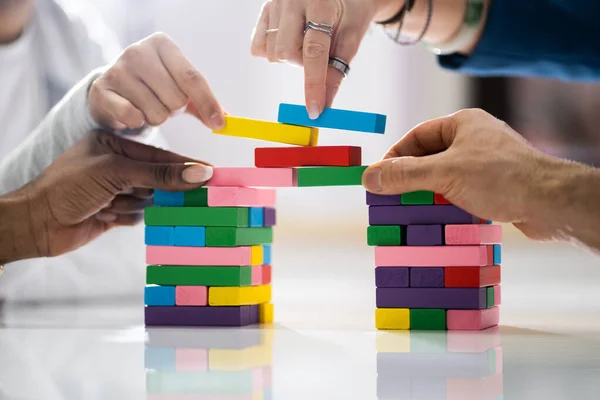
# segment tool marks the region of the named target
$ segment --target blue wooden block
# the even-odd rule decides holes
[[[175,306],[175,286],[156,286],[150,285],[145,287],[145,293],[144,297],[145,301],[145,305],[150,306]]]
[[[497,244],[493,246],[493,260],[494,265],[501,265],[501,245]]]
[[[173,246],[175,238],[175,231],[174,227],[162,226],[145,226],[145,245],[168,246]]]
[[[184,206],[184,192],[168,192],[160,190],[154,190],[154,206]]]
[[[282,123],[305,126],[327,128],[381,134],[385,133],[386,119],[385,115],[355,111],[343,110],[339,109],[325,108],[322,114],[315,120],[310,120],[305,106],[281,103],[279,107],[278,122]]]
[[[178,226],[174,228],[174,246],[181,246],[202,247],[206,246],[206,227],[198,227]]]
[[[272,260],[272,249],[271,245],[263,245],[263,264],[266,265],[270,265]]]
[[[250,208],[249,209],[249,227],[263,227],[264,225],[264,209],[259,207],[252,207]]]

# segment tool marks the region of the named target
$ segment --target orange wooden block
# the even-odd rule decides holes
[[[464,288],[473,287],[485,287],[498,285],[501,281],[501,266],[488,266],[484,267],[444,267],[444,287],[451,287]]]
[[[272,279],[272,266],[270,265],[263,265],[262,268],[262,285],[266,285],[271,283]]]

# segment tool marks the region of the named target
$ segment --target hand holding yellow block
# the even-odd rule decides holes
[[[315,128],[278,123],[230,116],[225,116],[225,127],[220,130],[214,130],[213,133],[222,135],[240,137],[301,146],[316,146],[318,143],[318,136],[319,130]]]

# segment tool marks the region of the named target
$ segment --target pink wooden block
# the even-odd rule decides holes
[[[497,285],[498,286],[494,286],[494,305],[497,306],[501,304],[501,286]]]
[[[214,168],[213,176],[206,184],[207,187],[221,186],[236,187],[292,187],[297,186],[297,171],[293,168]]]
[[[263,266],[253,266],[251,272],[252,273],[251,278],[251,285],[261,285],[263,280],[262,276]]]
[[[488,250],[485,246],[377,246],[375,249],[375,265],[378,267],[396,267],[400,266],[405,267],[456,266],[487,266],[489,261]]]
[[[491,308],[479,310],[447,310],[447,330],[482,330],[499,324],[499,307],[495,306]]]
[[[480,379],[466,378],[448,378],[446,381],[446,400],[462,400],[466,399],[489,400],[498,400],[503,393],[503,377],[502,373],[495,372],[497,373]]]
[[[206,349],[188,348],[176,348],[175,351],[176,367],[176,371],[180,372],[187,371],[208,371],[208,352]]]
[[[276,193],[275,189],[261,189],[241,187],[212,187],[208,189],[208,207],[270,207],[275,206],[276,198]]]
[[[207,306],[207,287],[203,286],[176,286],[176,306]]]
[[[469,353],[481,353],[501,345],[501,338],[499,325],[480,331],[460,331],[456,330],[447,331],[447,346],[448,352]]]
[[[502,226],[498,225],[490,225],[485,224],[481,225],[445,225],[445,241],[446,245],[474,245],[497,244],[501,244],[502,240]]]
[[[204,265],[211,266],[243,266],[252,265],[252,247],[202,247],[146,246],[146,263],[149,265],[181,265],[200,266]]]

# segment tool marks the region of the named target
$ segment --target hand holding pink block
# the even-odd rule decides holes
[[[206,184],[207,187],[213,187],[217,186],[226,187],[293,187],[297,186],[297,171],[293,168],[214,168],[213,176]]]

